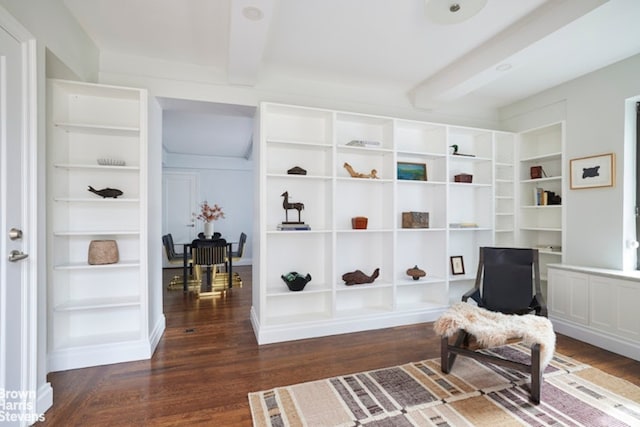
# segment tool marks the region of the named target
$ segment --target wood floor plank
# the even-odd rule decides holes
[[[439,356],[439,338],[434,334],[430,323],[290,342],[258,346],[249,319],[251,303],[251,271],[249,267],[236,267],[244,282],[243,288],[235,288],[225,295],[200,300],[177,291],[164,291],[164,305],[167,327],[152,360],[51,373],[48,378],[54,388],[54,404],[39,425],[56,426],[175,426],[179,425],[252,426],[247,396],[249,392],[356,372],[397,365]],[[557,351],[640,385],[640,363],[567,337],[558,336]],[[166,270],[164,288],[175,272]]]

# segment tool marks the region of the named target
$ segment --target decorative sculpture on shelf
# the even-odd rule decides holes
[[[287,174],[298,175],[306,175],[307,173],[308,172],[304,169],[298,166],[295,166],[287,170]]]
[[[379,268],[376,268],[370,277],[360,270],[355,271],[343,274],[342,278],[347,286],[359,284],[372,283],[379,275]]]
[[[88,186],[88,191],[89,191],[95,194],[104,198],[117,198],[117,197],[122,195],[123,193],[121,190],[117,189],[110,188],[106,188],[99,190],[95,190],[92,186]]]
[[[304,208],[304,204],[299,202],[293,203],[289,203],[289,196],[288,191],[286,191],[280,195],[284,198],[283,201],[283,207],[285,211],[285,222],[282,224],[305,224],[301,220],[301,212]],[[298,222],[288,222],[288,211],[293,209],[298,211]]]
[[[418,280],[422,277],[426,276],[426,272],[418,267],[416,264],[413,268],[409,268],[406,272],[407,275],[411,276],[414,280]]]
[[[345,162],[344,164],[344,168],[348,171],[351,177],[360,178],[367,178],[378,179],[377,173],[377,169],[372,169],[370,174],[357,173],[349,163]]]
[[[281,277],[291,291],[299,291],[303,290],[307,283],[312,279],[310,274],[306,274],[306,277],[294,271],[289,273],[285,275],[281,275]]]

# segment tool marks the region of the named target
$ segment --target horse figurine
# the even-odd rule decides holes
[[[288,210],[294,209],[298,211],[298,223],[301,223],[300,217],[300,213],[304,208],[304,204],[299,202],[294,203],[290,203],[288,199],[288,195],[289,196],[287,191],[286,191],[280,196],[284,197],[283,202],[283,207],[285,211],[286,222],[288,222]]]

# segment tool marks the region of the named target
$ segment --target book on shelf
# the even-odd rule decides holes
[[[378,141],[368,140],[353,140],[345,144],[348,146],[362,147],[369,146],[379,146],[382,144]]]
[[[460,223],[450,223],[449,226],[451,228],[478,228],[478,224],[473,222],[462,222]]]
[[[310,225],[302,223],[303,224],[284,224],[280,223],[282,224],[278,224],[277,229],[283,231],[304,230],[311,230],[311,229]]]
[[[561,204],[561,197],[554,192],[553,191],[545,190],[539,187],[533,189],[534,194],[533,197],[533,204],[536,206],[559,205]]]

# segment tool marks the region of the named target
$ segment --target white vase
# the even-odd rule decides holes
[[[213,223],[211,222],[205,222],[204,225],[204,232],[205,238],[210,239],[212,238],[214,231]]]

